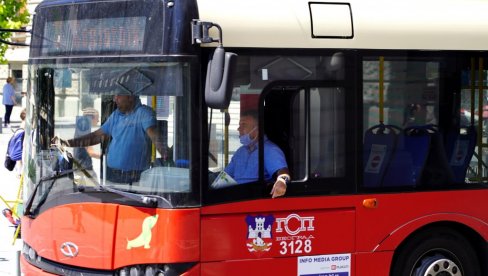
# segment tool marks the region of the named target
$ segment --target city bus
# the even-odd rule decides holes
[[[22,240],[21,268],[24,275],[232,275],[425,276],[429,275],[476,276],[488,275],[488,142],[483,107],[488,104],[488,2],[471,0],[411,1],[192,0],[45,0],[39,4],[34,15],[30,48],[26,130],[24,142],[24,212],[21,222]],[[124,91],[152,110],[165,152],[150,151],[149,164],[134,182],[118,184],[106,180],[110,140],[90,147],[99,154],[91,156],[92,168],[85,167],[74,150],[57,142],[98,130],[117,109],[113,97]],[[240,147],[239,116],[245,112],[257,113],[258,135],[254,141],[256,171],[253,180],[238,184],[223,172]],[[263,147],[269,140],[282,150],[290,176],[284,197],[271,198],[270,194],[276,175],[266,175],[265,166],[268,157]],[[134,160],[147,159],[136,152]]]

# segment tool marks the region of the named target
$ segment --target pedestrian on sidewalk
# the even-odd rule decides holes
[[[21,123],[19,129],[17,130],[21,131],[24,131],[25,129],[26,110],[26,108],[23,108],[20,114]],[[16,164],[15,171],[17,175],[17,178],[20,178],[23,170],[23,162],[21,158],[20,160],[18,160]],[[23,151],[23,147],[21,148],[21,152]],[[23,145],[23,143],[21,144]]]
[[[23,108],[19,116],[20,116],[21,122],[19,128],[25,129],[25,125],[26,113],[26,108]]]
[[[17,104],[16,101],[14,86],[15,82],[14,78],[10,77],[8,77],[6,81],[7,82],[3,87],[3,103],[5,106],[4,127],[10,127],[10,118],[12,111],[13,107]]]

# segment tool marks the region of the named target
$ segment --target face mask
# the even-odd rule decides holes
[[[257,127],[253,128],[250,132],[239,137],[240,141],[241,144],[245,146],[249,146],[254,140],[250,138],[250,133],[252,133],[256,128]]]

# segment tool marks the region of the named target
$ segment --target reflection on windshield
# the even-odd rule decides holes
[[[49,150],[45,150],[41,151],[38,161],[41,163],[39,167],[43,169],[43,176],[35,187],[34,190],[34,196],[31,197],[26,207],[26,213],[29,214],[36,213],[41,206],[47,201],[49,197],[54,198],[66,193],[67,191],[71,192],[75,192],[77,188],[73,180],[74,172],[72,158],[71,154],[68,152],[63,152],[56,148],[52,148]]]
[[[60,145],[55,145],[48,151],[44,151],[42,161],[46,170],[45,176],[40,179],[34,190],[33,195],[29,200],[26,206],[25,214],[33,216],[38,213],[43,204],[48,201],[64,195],[68,193],[84,192],[86,188],[86,184],[80,182],[79,178],[75,179],[74,175],[79,175],[79,171],[88,179],[93,180],[93,178],[85,168],[81,166],[75,158]],[[174,168],[155,167],[142,172],[140,182],[138,186],[126,185],[101,185],[95,182],[90,182],[90,186],[94,186],[98,190],[111,192],[147,205],[155,207],[170,208],[174,207],[170,200],[160,196],[155,195],[151,195],[153,190],[160,190],[166,193],[190,193],[188,179],[188,169]],[[146,188],[149,195],[140,195],[137,193]]]
[[[189,67],[187,63],[169,62],[165,63],[141,65],[127,64],[95,64],[63,68],[55,66],[31,67],[31,76],[37,76],[30,81],[35,82],[29,94],[30,115],[26,128],[28,135],[26,175],[28,175],[28,190],[32,192],[37,183],[39,200],[44,196],[43,191],[48,191],[47,200],[57,194],[80,192],[79,187],[93,187],[104,186],[127,192],[146,195],[163,196],[169,193],[191,194],[189,159],[189,92]],[[69,177],[58,177],[53,183],[47,178],[60,173],[55,169],[50,145],[57,138],[72,156],[73,171]]]

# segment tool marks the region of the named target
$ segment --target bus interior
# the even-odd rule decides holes
[[[238,62],[231,104],[226,112],[212,115],[216,128],[223,131],[217,137],[211,132],[210,151],[214,156],[220,156],[218,164],[209,159],[209,169],[223,168],[239,146],[237,128],[240,112],[249,109],[259,110],[260,130],[284,151],[294,184],[288,188],[287,195],[314,194],[339,194],[355,192],[410,191],[464,188],[485,186],[488,174],[487,170],[486,117],[487,93],[486,88],[487,70],[483,66],[483,58],[467,52],[417,51],[333,51],[326,54],[318,50],[296,55],[292,51],[278,55],[261,51],[258,55],[249,50],[231,49],[238,54]],[[266,156],[260,156],[261,164]],[[227,127],[229,135],[224,134]],[[225,115],[231,119],[224,120]]]

